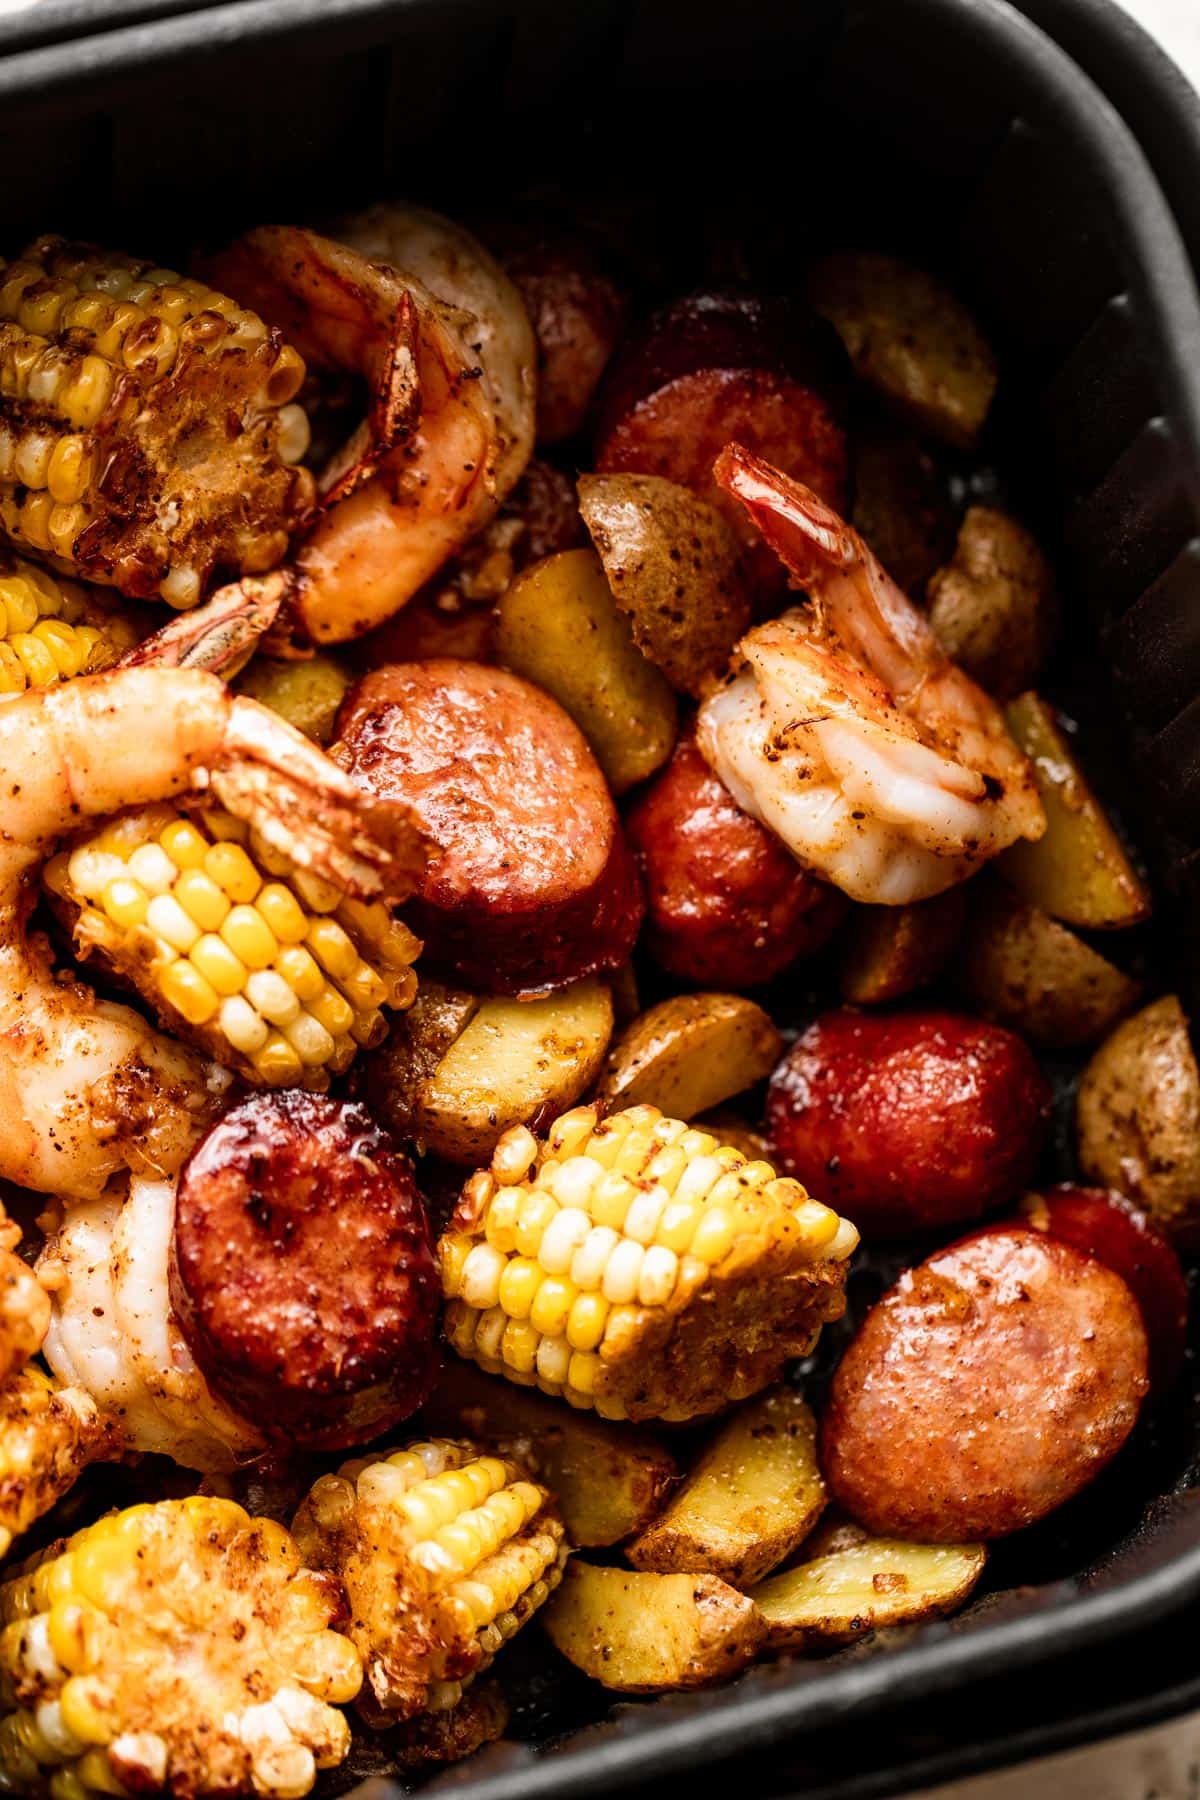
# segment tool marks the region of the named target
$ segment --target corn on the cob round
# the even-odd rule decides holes
[[[201,283],[141,261],[48,237],[33,243],[15,263],[0,263],[0,523],[9,538],[68,572],[117,587],[132,597],[160,597],[178,608],[196,604],[215,566],[244,574],[260,573],[282,559],[292,530],[313,503],[314,479],[295,464],[308,447],[307,421],[294,399],[305,374],[301,357],[257,316]]]
[[[81,1800],[89,1793],[168,1791],[180,1800],[209,1793],[251,1793],[285,1800],[308,1793],[318,1769],[337,1765],[350,1747],[348,1722],[336,1706],[357,1694],[362,1675],[360,1655],[347,1637],[329,1627],[342,1601],[336,1581],[304,1565],[292,1535],[271,1519],[253,1519],[231,1499],[199,1496],[131,1507],[82,1530],[0,1588],[0,1699],[9,1710],[0,1723],[0,1786],[22,1793],[50,1792],[53,1800]]]
[[[47,687],[80,674],[91,674],[112,666],[139,641],[142,634],[132,616],[106,601],[99,593],[0,550],[0,696],[23,692],[30,687]]]
[[[129,813],[51,860],[45,871],[45,883],[67,912],[80,956],[98,955],[135,986],[166,1025],[258,1085],[321,1088],[348,1066],[359,1046],[373,1046],[387,1033],[382,1008],[407,1008],[417,992],[413,965],[420,943],[383,903],[354,901],[323,879],[296,868],[230,815],[214,809],[190,817],[170,805]]]
[[[809,1352],[823,1323],[842,1314],[846,1260],[858,1241],[854,1227],[808,1195],[802,1185],[648,1105],[637,1105],[600,1121],[595,1107],[579,1107],[559,1117],[542,1144],[522,1125],[502,1136],[488,1170],[473,1175],[439,1245],[447,1337],[457,1352],[485,1369],[613,1418],[683,1420],[743,1399],[776,1379],[787,1359]]]
[[[483,1452],[466,1441],[437,1439],[345,1464],[338,1474],[319,1478],[292,1523],[298,1544],[309,1563],[333,1570],[344,1585],[351,1612],[350,1634],[362,1654],[371,1699],[359,1701],[372,1723],[393,1722],[454,1707],[469,1683],[557,1586],[568,1551],[562,1524],[548,1490],[529,1479],[517,1462]]]
[[[41,1516],[69,1489],[87,1464],[116,1455],[120,1436],[114,1422],[102,1415],[91,1396],[78,1387],[60,1387],[39,1366],[29,1365],[0,1388],[0,1556],[6,1555],[13,1541]]]

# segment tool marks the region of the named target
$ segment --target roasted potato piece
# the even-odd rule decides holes
[[[306,660],[278,660],[257,656],[238,678],[236,684],[239,691],[261,702],[322,746],[332,742],[338,710],[353,678],[348,666],[335,654],[319,652]]]
[[[960,885],[930,899],[901,906],[862,906],[853,910],[845,936],[840,975],[840,990],[845,1001],[858,1005],[879,1005],[893,1002],[931,981],[948,961],[958,941],[966,908],[966,890]]]
[[[1058,607],[1052,570],[1032,535],[1012,517],[992,507],[971,506],[962,522],[952,559],[928,583],[929,622],[949,656],[991,693],[1002,699],[1018,694],[1036,679],[1050,651],[1058,622]]]
[[[984,424],[998,382],[994,353],[973,316],[941,282],[928,273],[892,257],[872,252],[844,251],[821,258],[809,272],[808,297],[815,310],[829,320],[841,337],[856,375],[922,432],[960,449],[972,449]]]
[[[858,434],[855,457],[854,505],[850,519],[904,593],[918,600],[932,575],[953,552],[956,530],[955,514],[930,454],[908,434],[878,423]]]
[[[620,1035],[610,1052],[596,1090],[597,1098],[610,1108],[649,1102],[671,1116],[689,1120],[750,1087],[770,1073],[782,1051],[783,1039],[763,1009],[741,995],[699,993],[672,997],[651,1007]]]
[[[963,938],[959,960],[960,982],[981,1014],[1048,1048],[1072,1048],[1097,1040],[1138,1003],[1141,985],[1105,959],[1068,928],[1021,900],[1000,882],[985,882],[972,883],[974,906]]]
[[[1088,783],[1052,707],[1032,691],[1013,700],[1006,709],[1009,731],[1032,762],[1047,820],[1047,831],[1038,842],[1019,841],[995,859],[995,868],[1022,898],[1064,923],[1087,929],[1121,928],[1143,920],[1151,910],[1150,895]]]
[[[753,1602],[713,1575],[645,1573],[590,1565],[574,1557],[568,1564],[560,1587],[541,1611],[540,1618],[553,1644],[571,1663],[610,1690],[639,1693],[705,1686],[732,1676],[752,1660],[766,1633]]]
[[[1200,1245],[1200,1079],[1183,1009],[1177,996],[1162,997],[1120,1024],[1095,1053],[1079,1083],[1076,1119],[1079,1161],[1085,1176],[1132,1198],[1173,1241],[1189,1248]]]
[[[395,1763],[403,1769],[418,1770],[462,1761],[503,1736],[509,1722],[510,1709],[500,1684],[494,1680],[473,1681],[449,1710],[424,1712],[387,1735],[385,1741]],[[392,1774],[389,1767],[381,1773]]]
[[[808,1649],[848,1643],[874,1629],[940,1618],[957,1609],[968,1597],[982,1575],[987,1553],[982,1545],[925,1545],[870,1537],[864,1542],[820,1557],[775,1576],[753,1588],[750,1595],[766,1622],[769,1648]]]
[[[513,1124],[534,1122],[568,1108],[591,1083],[602,1061],[613,1029],[613,1003],[607,983],[589,977],[548,996],[527,1001],[504,997],[479,1000],[452,989],[436,988],[410,1028],[406,1017],[372,1062],[367,1088],[374,1107],[392,1129],[446,1160],[471,1167],[486,1164],[499,1137]]]
[[[827,1498],[816,1455],[816,1424],[810,1409],[793,1389],[781,1386],[741,1406],[721,1427],[685,1481],[660,1514],[627,1548],[628,1559],[636,1568],[661,1572],[708,1572],[745,1589],[787,1558],[816,1523]]]
[[[698,699],[710,677],[723,674],[734,645],[750,624],[749,597],[740,570],[741,547],[722,515],[686,488],[654,475],[618,474],[581,476],[578,483],[580,510],[604,568],[614,600],[630,621],[635,642],[675,688]]]
[[[498,605],[495,652],[506,667],[543,688],[570,714],[587,739],[611,787],[617,795],[647,777],[667,759],[675,741],[677,722],[676,700],[664,676],[638,649],[629,621],[617,607],[595,551],[573,550],[554,555],[532,566],[513,583]]]
[[[972,506],[964,518],[952,559],[932,576],[926,591],[930,620],[941,643],[954,660],[997,697],[1010,697],[1028,687],[1039,673],[1051,647],[1058,611],[1052,572],[1032,535],[1007,513],[987,506]]]
[[[679,1472],[671,1452],[648,1432],[624,1424],[603,1422],[594,1414],[576,1411],[526,1388],[486,1374],[464,1361],[449,1359],[436,1392],[421,1412],[422,1425],[434,1435],[468,1436],[494,1442],[522,1441],[521,1459],[534,1468],[555,1495],[571,1542],[579,1548],[612,1546],[647,1525],[657,1513]]]

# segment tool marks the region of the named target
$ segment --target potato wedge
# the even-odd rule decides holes
[[[839,985],[844,1000],[857,1005],[889,1004],[931,981],[951,957],[957,943],[966,911],[966,892],[960,885],[932,898],[903,906],[859,906],[851,913],[844,940]]]
[[[979,435],[997,386],[997,366],[991,347],[973,316],[941,282],[926,272],[885,254],[844,250],[822,258],[811,268],[807,285],[810,304],[838,330],[856,375],[920,430],[960,449],[971,449]]]
[[[610,1690],[636,1693],[700,1687],[731,1677],[752,1660],[766,1633],[753,1602],[716,1577],[708,1574],[659,1574],[590,1565],[574,1557],[567,1565],[561,1586],[538,1614],[553,1644],[572,1664]]]
[[[486,1164],[500,1135],[514,1123],[534,1123],[570,1107],[595,1079],[613,1030],[613,1003],[609,985],[599,978],[585,978],[551,995],[534,999],[492,998],[479,1000],[453,989],[439,989],[409,1032],[403,1020],[373,1060],[368,1077],[368,1095],[389,1127],[446,1160],[473,1167]]]
[[[648,777],[667,760],[676,739],[677,703],[667,680],[637,646],[629,621],[616,605],[598,556],[592,550],[569,550],[536,562],[514,581],[498,604],[495,651],[503,666],[542,687],[570,714],[588,741],[615,795]]]
[[[626,1555],[635,1568],[663,1572],[709,1572],[742,1589],[752,1585],[787,1558],[813,1527],[826,1503],[826,1492],[817,1460],[816,1425],[810,1409],[793,1389],[781,1386],[739,1407],[722,1425],[693,1469],[656,1519],[628,1545]]]
[[[1039,792],[1047,817],[1047,831],[1038,842],[1018,841],[994,860],[996,869],[1023,899],[1064,923],[1087,929],[1112,929],[1131,925],[1147,917],[1151,909],[1150,896],[1105,813],[1088,784],[1051,706],[1034,692],[1026,692],[1010,703],[1005,712],[1013,739],[1033,762]]]
[[[1012,517],[994,508],[973,505],[965,515],[951,561],[934,574],[927,589],[930,624],[946,652],[991,694],[1003,699],[1026,690],[1037,677],[1049,653],[1057,627],[1058,607],[1052,570],[1031,534]]]
[[[255,657],[236,681],[237,690],[255,699],[279,714],[299,730],[325,747],[333,740],[338,709],[354,678],[348,667],[335,655],[320,651],[306,660],[280,660],[264,657]]]
[[[750,623],[749,597],[740,570],[740,546],[729,525],[716,510],[687,489],[658,476],[618,473],[582,476],[578,483],[580,510],[602,562],[615,603],[629,617],[635,641],[675,689],[699,698],[708,679],[724,672],[734,645]]]
[[[1168,994],[1122,1022],[1095,1052],[1078,1088],[1076,1122],[1079,1162],[1086,1177],[1133,1199],[1174,1242],[1187,1248],[1200,1247],[1200,1079],[1183,1009],[1177,997]]]
[[[436,1434],[465,1435],[491,1441],[521,1440],[531,1461],[556,1496],[571,1542],[579,1548],[608,1547],[621,1541],[651,1522],[679,1474],[671,1452],[648,1432],[629,1426],[604,1422],[594,1414],[575,1411],[532,1390],[486,1374],[462,1360],[448,1359],[438,1386],[421,1413],[423,1428]]]
[[[767,1624],[768,1646],[779,1649],[807,1649],[847,1643],[875,1629],[939,1618],[953,1611],[966,1600],[982,1575],[987,1553],[982,1545],[931,1546],[884,1539],[872,1539],[801,1564],[752,1588],[750,1596]]]
[[[844,1550],[858,1547],[870,1541],[870,1533],[835,1504],[828,1506],[811,1533],[804,1541],[800,1555],[793,1561],[809,1563]]]
[[[699,993],[672,997],[651,1007],[619,1036],[607,1057],[595,1096],[612,1107],[651,1103],[671,1117],[690,1120],[766,1078],[782,1053],[783,1039],[762,1007],[739,995]]]
[[[973,909],[962,940],[958,963],[961,984],[980,1014],[1016,1031],[1035,1044],[1051,1048],[1071,1048],[1097,1041],[1137,1004],[1141,986],[1089,946],[1069,928],[1017,897],[1000,882],[984,880],[972,884]]]

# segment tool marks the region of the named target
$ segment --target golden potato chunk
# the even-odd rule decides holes
[[[989,692],[1003,699],[1027,689],[1037,677],[1049,653],[1057,625],[1058,609],[1052,570],[1031,534],[1012,517],[994,508],[973,505],[965,516],[951,561],[934,574],[927,589],[930,624],[947,653]]]
[[[351,671],[333,654],[321,652],[305,660],[279,660],[257,656],[236,681],[238,690],[272,709],[305,734],[323,746],[332,742],[338,709],[352,681]]]
[[[857,1005],[882,1005],[891,1003],[931,981],[948,961],[958,941],[966,908],[966,890],[961,885],[929,899],[899,906],[860,906],[853,909],[845,934],[839,983],[844,1000]]]
[[[809,1408],[794,1390],[781,1386],[743,1405],[721,1426],[694,1468],[657,1518],[628,1547],[627,1556],[636,1568],[664,1572],[709,1572],[742,1589],[759,1580],[791,1554],[816,1523],[827,1496],[817,1460],[815,1420]]]
[[[597,1098],[612,1107],[648,1103],[675,1117],[689,1121],[767,1077],[782,1053],[783,1039],[762,1007],[739,995],[699,992],[670,998],[648,1009],[622,1033],[612,1047],[597,1087]]]
[[[966,1600],[981,1576],[987,1555],[983,1545],[930,1546],[883,1539],[870,1539],[777,1574],[751,1590],[751,1597],[766,1623],[769,1647],[780,1649],[810,1649],[850,1642],[872,1630],[938,1618],[955,1610]]]
[[[561,1586],[542,1611],[542,1622],[555,1647],[578,1668],[610,1690],[645,1693],[704,1686],[731,1677],[752,1660],[766,1632],[753,1602],[712,1574],[658,1574],[592,1566],[575,1558],[568,1564]]]

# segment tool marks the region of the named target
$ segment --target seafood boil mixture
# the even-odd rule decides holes
[[[517,1634],[612,1692],[641,1696],[728,1680],[759,1658],[810,1654],[955,1611],[988,1576],[989,1546],[1070,1504],[1120,1452],[1181,1372],[1188,1310],[1181,1255],[1200,1242],[1200,1083],[1180,1000],[1145,971],[1146,878],[1094,787],[1090,740],[1041,688],[1062,639],[1052,568],[1030,529],[978,481],[999,371],[981,326],[938,276],[871,250],[827,253],[788,291],[646,292],[603,232],[462,224],[388,203],[323,229],[269,224],[173,268],[48,236],[0,267],[0,1791],[33,1795],[303,1796],[367,1742],[374,1772],[462,1759],[509,1729],[505,1645]],[[854,1270],[889,1268],[873,1306],[854,1299]],[[1068,1161],[1048,1159],[1053,1075]]]

